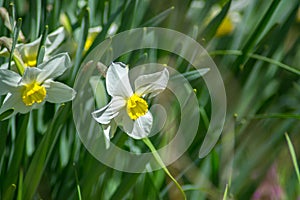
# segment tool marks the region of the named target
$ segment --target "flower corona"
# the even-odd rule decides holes
[[[25,89],[22,94],[22,100],[26,106],[30,106],[34,104],[35,103],[42,103],[46,96],[46,90],[44,86],[42,86],[35,81],[32,82],[32,83],[25,85]]]
[[[145,115],[147,113],[148,109],[148,105],[146,101],[142,98],[137,95],[138,94],[133,94],[127,101],[127,113],[130,118],[134,120],[135,120],[140,117]]]

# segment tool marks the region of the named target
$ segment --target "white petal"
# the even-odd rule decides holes
[[[53,32],[49,34],[46,40],[46,54],[49,54],[54,51],[61,45],[65,38],[65,32],[64,27],[61,27],[59,28]]]
[[[29,55],[34,54],[36,55],[38,52],[39,44],[40,46],[41,37],[39,37],[39,38],[35,40],[32,42],[25,44],[21,44],[16,46],[16,49],[20,52],[21,56]]]
[[[113,118],[117,116],[120,110],[126,105],[126,101],[121,97],[113,97],[109,104],[102,108],[93,112],[92,115],[94,119],[98,122],[102,124],[109,124]]]
[[[65,72],[65,70],[71,66],[71,62],[69,57],[67,53],[60,53],[62,54],[58,54],[47,61],[37,67],[43,71],[39,74],[38,79],[39,82],[43,82],[48,79],[53,79],[61,75]]]
[[[107,91],[110,96],[116,96],[129,97],[133,94],[131,86],[129,81],[128,72],[128,67],[124,66],[126,65],[120,62],[116,62],[118,63],[112,63],[109,67],[107,71],[106,80],[106,85]]]
[[[130,133],[128,133],[129,136],[135,139],[141,139],[147,137],[150,133],[152,126],[153,119],[152,114],[148,111],[145,115],[140,117],[136,120],[135,119],[134,124],[133,131]]]
[[[25,70],[25,71],[22,78],[22,83],[29,84],[36,80],[37,80],[37,78],[42,71],[39,69],[35,67],[27,67]]]
[[[0,69],[0,95],[7,94],[8,92],[12,92],[16,88],[18,84],[21,79],[21,76],[18,74],[10,70],[2,69]]]
[[[106,149],[108,149],[110,145],[110,137],[111,139],[110,134],[111,127],[109,124],[108,126],[103,128],[104,135],[105,137],[105,141]]]
[[[115,117],[115,120],[118,126],[120,126],[123,131],[127,133],[131,133],[133,129],[134,122],[128,115],[126,109],[121,109],[119,112],[118,116]]]
[[[14,109],[14,111],[9,117],[14,115],[18,113],[25,113],[29,112],[32,108],[31,106],[26,106],[23,102],[21,98],[21,95],[17,93],[13,93],[15,94],[8,94],[8,96],[6,97],[4,102],[0,110],[0,114],[1,114],[6,111],[10,109]]]
[[[103,125],[103,130],[105,138],[105,142],[106,148],[107,150],[110,146],[110,140],[114,135],[117,127],[115,122],[112,120],[110,124],[106,125]]]
[[[153,74],[143,75],[139,76],[135,81],[135,93],[142,95],[151,93],[151,95],[152,97],[158,94],[163,91],[166,87],[169,79],[169,73],[167,69],[165,68],[163,71],[154,73]]]
[[[46,101],[53,103],[61,103],[66,102],[71,100],[75,97],[76,93],[72,88],[62,83],[53,81],[49,81],[45,83],[47,98],[46,96]]]

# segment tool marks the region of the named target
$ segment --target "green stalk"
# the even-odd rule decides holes
[[[227,198],[228,188],[228,184],[226,184],[226,186],[223,197],[223,200],[226,200]]]
[[[143,138],[143,142],[148,146],[152,153],[154,157],[158,163],[162,168],[165,172],[171,179],[175,184],[182,194],[185,200],[187,199],[184,191],[180,185],[177,181],[171,174],[163,162],[155,147],[154,147],[152,143],[149,139],[149,138],[145,137],[147,138]]]
[[[288,145],[291,156],[295,170],[298,180],[298,181],[300,185],[300,177],[299,168],[297,163],[297,159],[293,145],[287,133],[285,133],[285,135]]]
[[[15,46],[16,46],[19,35],[20,29],[21,31],[22,20],[20,17],[17,22],[16,26],[14,26],[13,37],[12,45],[10,50],[9,61],[9,70],[11,67],[11,62],[13,58],[15,60],[14,52]],[[24,67],[17,62],[15,62],[16,64],[17,69],[20,75],[23,75],[24,71]]]
[[[300,70],[297,69],[289,66],[278,61],[267,57],[256,54],[248,54],[249,57],[254,59],[259,60],[270,63],[271,64],[276,65],[281,68],[298,75],[300,75]],[[237,50],[219,50],[215,51],[209,52],[209,55],[213,56],[214,55],[234,55],[238,56],[243,54],[241,51]]]
[[[73,163],[73,166],[75,174],[77,189],[78,195],[78,199],[81,200],[82,200],[81,191],[80,187],[79,182],[78,176],[76,168],[75,163]]]

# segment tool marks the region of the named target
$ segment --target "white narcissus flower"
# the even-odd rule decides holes
[[[41,40],[41,37],[40,37],[32,42],[25,44],[18,44],[16,45],[16,49],[20,55],[23,62],[26,67],[35,67],[37,63],[37,55]],[[50,59],[50,55],[55,51],[58,49],[58,48],[63,42],[65,38],[65,31],[63,27],[61,27],[56,30],[48,35],[45,42],[44,47],[45,45],[45,50],[44,61]],[[9,55],[9,53],[6,48],[0,52],[0,55]],[[4,66],[1,68],[5,68],[8,66]]]
[[[66,69],[70,67],[70,59],[67,53],[62,53],[53,57],[47,61],[41,64],[36,67],[27,67],[24,72],[22,76],[10,70],[4,69],[0,69],[0,95],[8,94],[7,95],[1,108],[0,109],[0,114],[1,114],[8,110],[13,109],[12,115],[18,113],[26,113],[33,109],[41,107],[45,101],[53,103],[61,103],[69,101],[73,99],[76,93],[72,88],[62,83],[53,80],[64,73]]]
[[[166,68],[159,72],[140,76],[134,81],[135,91],[133,91],[129,81],[128,72],[128,68],[122,63],[112,63],[107,70],[106,79],[106,86],[108,94],[111,96],[111,101],[105,106],[93,112],[92,115],[95,120],[104,126],[104,134],[108,142],[113,136],[114,132],[111,131],[114,121],[123,128],[124,131],[131,137],[135,139],[141,139],[146,137],[150,134],[151,126],[152,128],[153,117],[149,109],[149,105],[144,99],[145,95],[149,94],[149,97],[154,97],[166,88],[169,78],[169,73]]]

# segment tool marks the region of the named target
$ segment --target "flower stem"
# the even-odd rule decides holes
[[[181,186],[177,181],[171,174],[163,162],[161,158],[156,149],[152,143],[149,139],[149,138],[145,137],[147,138],[143,138],[143,142],[148,146],[152,153],[154,157],[158,163],[162,168],[165,172],[171,179],[175,184],[178,189],[179,189],[183,196],[185,200],[186,200],[186,196],[184,191]]]
[[[297,68],[289,66],[285,64],[271,58],[270,58],[256,54],[250,54],[250,53],[246,55],[250,57],[248,58],[252,58],[258,60],[259,60],[270,63],[271,64],[276,65],[281,68],[295,74],[300,75],[300,70],[297,69]],[[209,53],[209,55],[213,56],[216,55],[234,55],[239,56],[243,55],[243,52],[238,50],[217,50]]]

